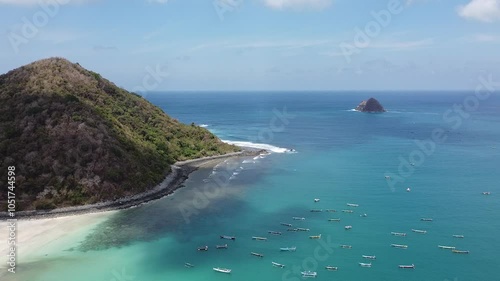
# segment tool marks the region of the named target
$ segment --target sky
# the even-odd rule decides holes
[[[147,91],[316,90],[449,90],[475,89],[481,77],[490,77],[496,81],[500,80],[500,0],[0,0],[0,74],[33,61],[50,57],[64,57],[100,74],[120,86],[132,91]]]

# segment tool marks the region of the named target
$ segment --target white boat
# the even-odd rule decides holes
[[[266,241],[268,239],[264,237],[257,237],[255,236],[251,238],[254,240],[262,241]]]
[[[229,269],[216,267],[212,269],[217,272],[224,273],[228,274],[231,273],[231,269]]]
[[[334,222],[338,222],[342,219],[338,218],[330,218],[332,219],[328,219],[328,221]]]
[[[338,212],[334,209],[327,209],[324,211],[329,212]]]
[[[216,249],[227,249],[228,247],[228,245],[226,244],[222,245],[216,245]]]
[[[408,234],[404,233],[396,232],[391,232],[391,235],[398,236],[405,236]]]
[[[413,232],[421,234],[425,234],[428,232],[424,230],[412,229],[412,233]]]
[[[464,238],[464,235],[459,235],[456,234],[452,235],[454,238]]]
[[[185,267],[190,268],[194,267],[194,265],[190,263],[187,263],[186,261],[185,266]]]
[[[366,255],[362,255],[362,257],[366,259],[375,260],[376,258],[376,256]]]
[[[348,203],[347,202],[347,206],[354,207],[359,207],[359,205],[358,204]]]
[[[312,278],[310,277],[315,278],[317,276],[317,272],[309,271],[304,271],[302,272],[301,273],[303,278]]]
[[[446,246],[438,245],[438,248],[444,249],[448,249],[452,250],[456,248],[457,247],[450,246]]]
[[[349,230],[353,228],[352,227],[351,225],[347,225],[346,227],[345,225],[345,230]]]
[[[334,266],[325,266],[325,270],[326,269],[330,271],[337,271],[338,269],[338,267]]]
[[[347,213],[352,213],[355,211],[351,210],[342,210],[342,212]]]
[[[490,192],[482,192],[483,195],[489,195],[492,193]]]
[[[467,250],[459,250],[453,249],[452,251],[453,253],[462,254],[469,254],[469,251]]]
[[[208,251],[208,246],[203,246],[201,247],[200,247],[196,250],[201,251]]]
[[[319,202],[320,200],[321,199],[316,199],[318,198],[314,199],[314,202]]]
[[[399,268],[408,269],[413,269],[415,268],[414,264],[410,264],[412,265],[398,265]]]
[[[359,216],[361,217],[367,217],[367,214],[365,213],[361,215]]]
[[[341,248],[347,249],[351,249],[353,247],[350,245],[340,245]]]
[[[303,217],[293,217],[293,220],[305,220],[305,218]]]
[[[296,251],[296,247],[284,247],[279,249],[281,250],[279,251],[290,251],[288,252],[292,251]]]
[[[407,192],[411,192],[411,188],[409,186],[406,190]]]
[[[321,238],[321,234],[317,235],[309,236],[310,239],[320,239]]]
[[[268,231],[269,234],[276,235],[282,235],[282,233],[277,231]]]
[[[274,262],[272,262],[272,265],[275,267],[284,268],[285,266],[285,265]]]
[[[360,261],[359,265],[362,267],[370,267],[373,265],[370,263],[361,263]]]
[[[391,244],[391,247],[406,249],[409,247],[407,245],[395,244]]]
[[[310,231],[310,229],[306,228],[297,228],[297,231]]]
[[[289,227],[292,227],[292,224],[286,223],[280,223],[281,225]]]
[[[253,252],[251,252],[251,255],[259,257],[262,257],[260,258],[264,257],[264,255],[259,253]]]

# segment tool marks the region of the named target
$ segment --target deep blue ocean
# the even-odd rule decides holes
[[[14,280],[66,281],[71,280],[135,281],[172,280],[233,280],[238,281],[271,280],[302,280],[300,272],[306,270],[318,272],[315,280],[446,281],[479,281],[500,280],[500,96],[495,93],[484,99],[479,99],[471,92],[278,92],[173,93],[145,94],[147,99],[181,122],[203,126],[223,140],[250,147],[269,149],[272,154],[227,160],[214,167],[203,168],[192,174],[183,187],[172,195],[145,205],[113,214],[84,238],[76,241],[73,249],[61,249],[61,255],[19,266],[21,273]],[[372,97],[377,98],[388,111],[380,115],[352,111],[360,101]],[[438,245],[454,247],[470,254],[453,253],[450,249],[440,249]],[[231,274],[216,273],[212,267],[231,268]],[[296,247],[296,252],[281,252],[281,247]],[[236,236],[236,241],[220,239],[220,235]],[[415,265],[415,269],[400,269],[398,265]],[[338,266],[338,271],[327,271],[324,266]],[[289,228],[306,228],[311,231],[288,231]],[[362,255],[376,255],[376,260],[364,259]],[[408,245],[406,249],[391,247],[391,244]],[[253,236],[266,237],[266,241],[251,240]],[[197,251],[198,247],[209,245],[209,251]],[[228,244],[228,249],[215,249],[216,245]],[[284,268],[273,267],[271,261],[283,264]],[[406,237],[394,236],[390,232],[406,233]],[[372,267],[361,267],[358,263],[371,263]],[[251,256],[251,252],[261,253],[264,257]],[[412,229],[425,230],[425,234],[413,232]],[[282,235],[273,235],[267,231],[278,231]],[[351,245],[352,249],[343,249],[340,245]],[[321,233],[321,239],[308,238]],[[186,262],[195,265],[191,268],[185,267]],[[431,223],[420,218],[432,218]],[[311,212],[312,208],[323,212]]]

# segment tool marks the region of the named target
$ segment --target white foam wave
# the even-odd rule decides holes
[[[204,124],[200,124],[199,127],[201,127],[205,128],[209,126],[210,125]]]
[[[249,160],[245,160],[241,162],[245,164],[246,164],[250,163],[255,164],[255,161]]]
[[[241,141],[235,141],[221,140],[224,142],[238,146],[251,148],[262,149],[275,153],[284,153],[288,151],[290,151],[291,150],[287,148],[283,148],[271,145],[270,144],[256,143]]]

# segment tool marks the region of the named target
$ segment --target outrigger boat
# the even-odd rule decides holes
[[[296,228],[288,228],[287,231],[297,232],[299,230]]]
[[[222,235],[221,234],[220,239],[234,240],[237,238],[233,236]]]
[[[445,249],[449,249],[453,250],[457,247],[450,246],[446,246],[438,245],[438,248]]]
[[[205,246],[197,248],[198,251],[208,251],[208,246]]]
[[[268,231],[268,233],[275,235],[282,235],[282,233],[277,231]]]
[[[228,245],[226,244],[222,245],[216,245],[216,249],[227,249],[228,247]]]
[[[284,247],[279,249],[281,250],[279,251],[287,251],[291,252],[292,251],[296,251],[296,247]]]
[[[469,251],[467,250],[459,250],[453,249],[452,251],[453,253],[462,254],[469,254]]]
[[[376,256],[364,255],[361,256],[366,259],[375,260],[376,258]]]
[[[188,268],[190,268],[194,267],[194,265],[190,263],[188,263],[186,262],[184,266]]]
[[[251,255],[259,257],[262,257],[260,258],[264,257],[264,255],[259,253],[253,252],[251,252]]]
[[[317,235],[309,236],[310,239],[320,239],[321,238],[321,234]]]
[[[351,210],[342,210],[342,212],[347,213],[352,213],[355,211]]]
[[[392,232],[391,231],[391,235],[398,236],[406,236],[407,234],[406,233]]]
[[[272,262],[272,265],[275,267],[284,268],[285,266],[285,265],[274,262]]]
[[[412,229],[413,232],[422,234],[426,234],[428,232],[424,230]]]
[[[341,248],[347,249],[351,249],[353,247],[350,245],[340,245]]]
[[[332,219],[328,219],[328,221],[334,222],[338,222],[342,219],[338,218],[330,218]]]
[[[414,269],[415,267],[415,265],[413,264],[409,265],[398,265],[399,268],[408,269]]]
[[[452,235],[454,238],[464,238],[464,235],[457,235],[456,234]]]
[[[310,231],[310,229],[306,228],[297,228],[297,231]]]
[[[360,261],[359,265],[362,267],[370,267],[373,265],[370,263],[361,263]]]
[[[334,209],[327,209],[324,211],[329,212],[338,212]]]
[[[231,273],[231,269],[221,268],[215,267],[217,268],[213,268],[213,270],[217,272],[224,273],[228,274]]]
[[[254,240],[262,241],[266,241],[268,239],[264,237],[257,237],[255,236],[251,238]]]
[[[289,227],[292,227],[292,224],[286,223],[280,223],[281,225]]]
[[[391,247],[406,249],[409,247],[407,245],[395,244],[391,244]]]
[[[337,271],[338,269],[338,267],[334,266],[327,266],[324,268],[330,271]]]
[[[431,222],[434,220],[431,218],[422,218],[419,220],[424,221]]]
[[[317,272],[308,271],[304,271],[302,272],[301,273],[303,278],[315,278],[317,276]]]
[[[293,217],[293,220],[305,220],[305,218],[303,217]]]
[[[321,209],[311,209],[310,212],[323,212],[323,210]]]
[[[352,207],[358,207],[359,205],[358,204],[348,203],[347,202],[347,206]]]

